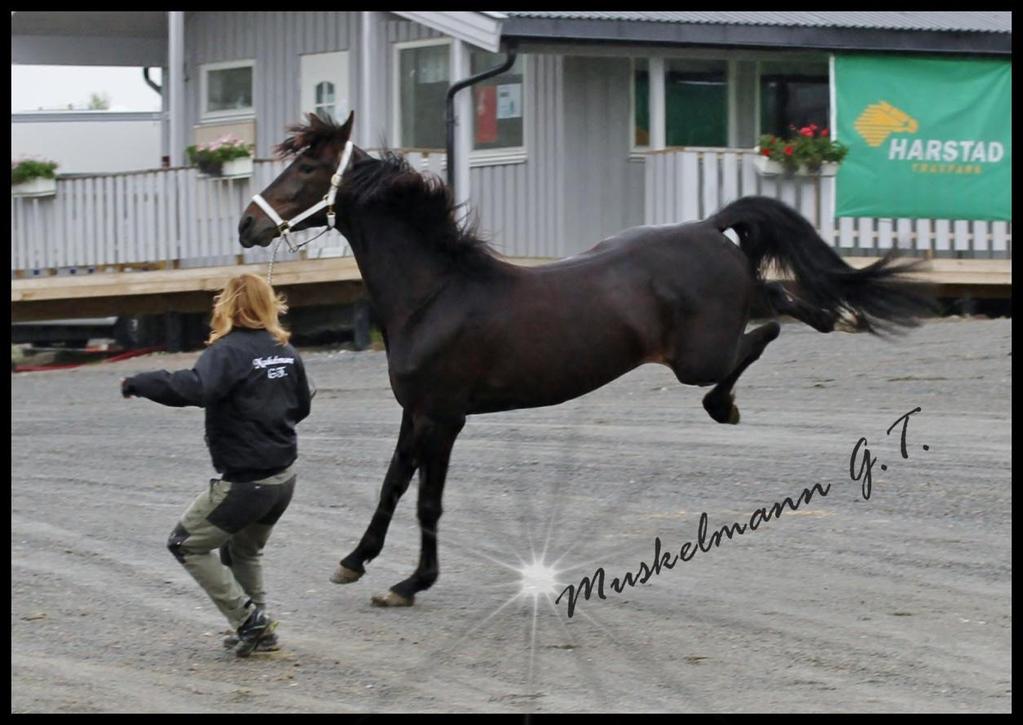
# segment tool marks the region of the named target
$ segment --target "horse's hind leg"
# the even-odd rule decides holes
[[[386,594],[374,596],[371,601],[378,606],[411,606],[417,593],[427,589],[435,582],[439,574],[439,566],[437,552],[437,524],[442,513],[442,496],[451,453],[455,440],[465,423],[464,417],[448,420],[439,420],[420,417],[415,420],[417,453],[420,464],[419,468],[420,484],[417,511],[421,529],[422,542],[419,564],[411,576],[395,585]]]
[[[734,404],[734,395],[732,391],[735,383],[748,366],[758,359],[767,345],[779,335],[780,327],[776,321],[770,322],[743,335],[740,339],[736,358],[738,362],[737,366],[723,379],[719,381],[703,400],[703,405],[712,418],[719,423],[737,424],[740,418],[738,409]]]
[[[332,582],[342,584],[354,582],[360,578],[365,572],[364,564],[377,556],[382,549],[388,528],[396,506],[401,497],[407,489],[416,467],[414,433],[411,414],[404,412],[397,444],[384,480],[377,509],[368,527],[356,548],[342,560],[331,578]]]

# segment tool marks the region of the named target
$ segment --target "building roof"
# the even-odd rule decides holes
[[[567,42],[639,44],[740,48],[803,49],[834,51],[856,51],[1011,55],[1012,13],[1007,11],[973,12],[844,11],[840,12],[787,11],[673,11],[669,12],[593,11],[506,11],[501,31],[504,39],[524,44],[561,44]]]
[[[943,31],[961,31],[1011,33],[1012,24],[1011,11],[987,12],[945,12],[839,11],[834,12],[790,11],[739,12],[735,11],[629,12],[584,11],[566,12],[542,11],[505,11],[505,15],[514,18],[554,18],[668,23],[823,27],[892,30]]]

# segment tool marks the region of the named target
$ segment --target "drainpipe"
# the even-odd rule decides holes
[[[167,112],[168,99],[162,86],[154,82],[150,77],[150,67],[143,67],[143,77],[147,85],[161,97],[160,145],[161,167],[166,168],[170,166],[170,156],[168,151],[169,133],[169,122]],[[164,77],[166,77],[166,70],[164,70]]]
[[[154,82],[149,75],[150,67],[143,67],[143,74],[144,80],[148,86],[158,94],[162,94],[162,87]]]
[[[499,66],[454,83],[448,89],[446,97],[447,154],[447,182],[454,198],[458,199],[455,184],[456,173],[455,138],[455,128],[456,120],[454,106],[454,96],[461,90],[488,78],[504,73],[511,68],[517,58],[514,45],[508,45],[507,50],[507,58],[503,64]]]

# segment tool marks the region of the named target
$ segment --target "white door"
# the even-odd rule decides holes
[[[350,110],[348,51],[326,53],[310,54],[301,55],[301,113],[313,112],[340,122],[344,122]]]
[[[302,55],[300,69],[302,114],[310,112],[342,122],[346,119],[350,110],[348,51]],[[311,258],[347,256],[350,251],[347,240],[335,230],[325,235],[311,244],[308,253]]]

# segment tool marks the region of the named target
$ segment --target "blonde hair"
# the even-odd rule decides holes
[[[274,291],[268,282],[261,277],[250,273],[245,273],[229,280],[222,291],[215,297],[211,323],[211,333],[206,343],[211,344],[231,331],[235,326],[252,329],[266,329],[282,345],[287,343],[291,334],[280,325],[278,316],[287,312],[288,307],[283,297]]]

